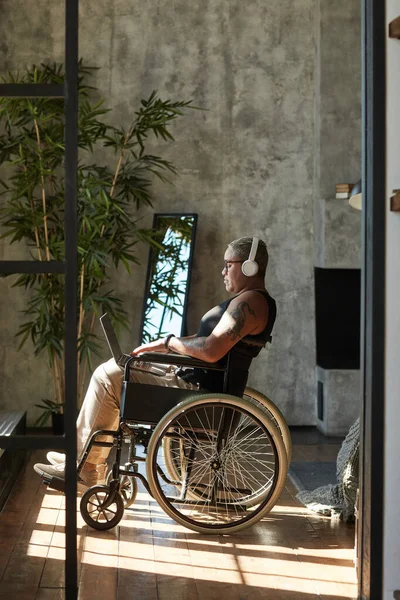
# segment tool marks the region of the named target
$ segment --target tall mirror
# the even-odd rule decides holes
[[[187,335],[186,316],[197,221],[197,214],[168,214],[156,213],[154,217],[153,228],[157,233],[155,238],[160,247],[151,249],[149,257],[140,333],[140,343],[146,343],[164,336],[169,333],[173,333],[178,336]]]

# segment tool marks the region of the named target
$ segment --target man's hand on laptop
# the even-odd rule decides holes
[[[136,356],[142,353],[148,352],[169,353],[165,343],[165,337],[160,339],[149,343],[143,344],[136,348],[130,353],[132,356]]]

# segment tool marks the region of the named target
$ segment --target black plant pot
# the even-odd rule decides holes
[[[60,413],[52,413],[51,417],[52,419],[52,428],[53,434],[58,435],[63,435],[64,433],[64,414]]]

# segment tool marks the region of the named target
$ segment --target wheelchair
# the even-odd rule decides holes
[[[139,481],[167,514],[178,523],[198,533],[213,534],[224,534],[237,532],[256,523],[271,510],[279,498],[285,484],[291,452],[291,445],[289,429],[280,411],[268,398],[251,388],[246,388],[243,398],[224,393],[218,393],[129,382],[129,367],[137,360],[183,367],[209,369],[224,371],[224,391],[228,386],[229,356],[225,364],[204,362],[182,355],[150,353],[130,358],[125,366],[120,408],[120,423],[117,431],[101,430],[95,432],[88,441],[78,466],[78,476],[93,446],[116,447],[115,458],[105,485],[97,485],[88,489],[81,498],[80,509],[84,521],[94,529],[105,530],[115,527],[122,519],[125,509],[133,504],[137,494]],[[125,442],[129,444],[128,462],[121,466],[122,447]],[[100,436],[113,437],[113,442],[97,441]],[[144,456],[136,451],[139,444],[144,446]],[[140,462],[145,463],[145,476],[139,470]]]

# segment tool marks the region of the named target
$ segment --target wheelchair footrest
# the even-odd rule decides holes
[[[44,476],[43,479],[43,483],[49,487],[50,488],[64,493],[65,491],[65,480],[61,478],[55,477]]]
[[[196,500],[185,499],[174,497],[170,497],[166,496],[165,498],[174,504],[178,504],[198,506],[205,506],[213,508],[218,508],[240,512],[246,512],[248,508],[247,505],[241,504],[237,504],[226,502],[216,502]]]

